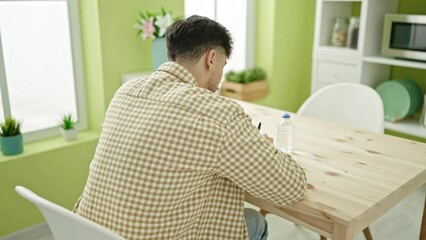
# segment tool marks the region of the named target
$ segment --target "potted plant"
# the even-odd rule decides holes
[[[166,41],[165,38],[166,29],[173,23],[172,14],[170,11],[166,11],[162,6],[161,12],[157,13],[153,13],[148,11],[144,13],[139,11],[139,17],[135,23],[134,28],[138,29],[137,35],[144,40],[149,39],[153,39],[152,46],[152,64],[154,72],[160,65],[168,60],[167,55]]]
[[[225,76],[225,80],[221,86],[221,95],[228,97],[248,101],[250,101],[262,98],[267,96],[268,92],[268,84],[266,80],[266,75],[265,71],[259,68],[253,68],[251,69],[247,69],[243,71],[237,72],[233,71],[229,71]]]
[[[7,117],[4,122],[0,124],[1,133],[0,134],[1,147],[3,155],[14,155],[19,154],[23,152],[23,139],[22,135],[20,131],[20,124],[17,120],[12,117]]]
[[[70,114],[66,114],[62,116],[60,125],[62,134],[67,141],[71,141],[76,139],[77,134],[77,130],[75,127],[75,123],[76,123],[71,113]]]

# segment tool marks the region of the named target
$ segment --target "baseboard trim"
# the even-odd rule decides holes
[[[37,224],[32,226],[18,231],[6,236],[0,238],[0,240],[31,240],[43,237],[51,234],[50,230],[46,222],[41,222],[43,223]]]

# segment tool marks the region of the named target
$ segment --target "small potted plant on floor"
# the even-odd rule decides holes
[[[77,134],[77,130],[75,127],[75,121],[72,115],[73,114],[66,114],[62,116],[62,117],[60,125],[62,133],[64,137],[67,141],[71,141],[76,139]]]
[[[249,69],[239,72],[232,71],[228,72],[225,76],[225,80],[221,86],[221,95],[232,98],[246,101],[250,101],[259,99],[267,96],[268,92],[268,84],[266,80],[266,73],[262,69],[258,68],[252,68],[254,69]]]
[[[12,117],[6,117],[5,121],[0,124],[1,133],[0,134],[1,147],[3,155],[7,156],[19,154],[23,152],[23,139],[22,135],[20,131],[20,124],[17,120]]]

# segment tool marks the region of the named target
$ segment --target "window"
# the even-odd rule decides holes
[[[62,114],[72,113],[78,122],[76,127],[82,129],[87,128],[81,46],[80,42],[77,0],[0,0],[0,90],[1,102],[0,121],[4,121],[4,116],[12,116],[22,122],[22,131],[25,135],[25,141],[31,141],[59,134],[57,127]]]
[[[254,66],[254,56],[255,6],[255,0],[202,0],[185,0],[185,15],[190,16],[195,14],[208,17],[217,21],[226,27],[231,33],[234,40],[234,49],[230,59],[224,70],[225,73],[230,70],[235,70],[237,71],[252,67]]]

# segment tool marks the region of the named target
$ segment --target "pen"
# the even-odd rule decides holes
[[[261,122],[259,122],[258,126],[258,130],[262,129],[261,128]]]

